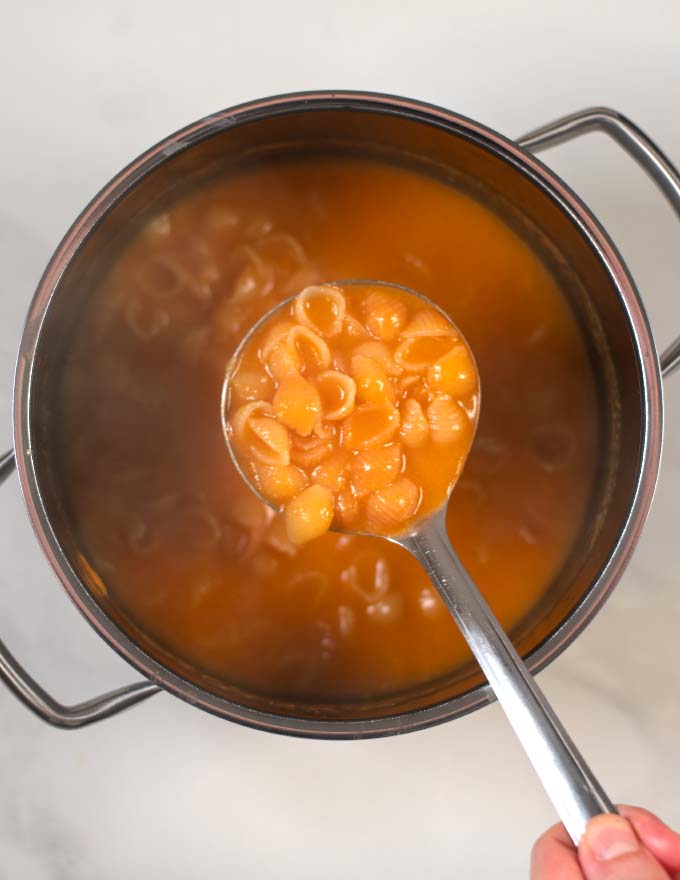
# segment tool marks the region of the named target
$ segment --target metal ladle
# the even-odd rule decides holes
[[[572,840],[577,845],[589,819],[599,814],[617,812],[573,742],[452,547],[446,530],[446,512],[453,485],[445,501],[437,511],[416,523],[405,534],[393,536],[372,535],[366,532],[350,532],[387,540],[406,549],[420,562],[458,626],[488,681]],[[290,306],[293,296],[268,311],[253,327],[242,341],[230,362],[224,382],[221,405],[224,434],[229,453],[238,472],[252,491],[268,506],[276,507],[263,496],[245,473],[233,448],[227,420],[230,381],[243,351],[254,334],[277,312]],[[396,285],[364,280],[336,282],[340,288],[353,284],[379,284],[412,294],[450,319],[435,303],[415,291]]]

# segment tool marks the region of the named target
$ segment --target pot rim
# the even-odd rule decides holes
[[[581,601],[549,637],[525,658],[531,673],[537,673],[560,654],[588,625],[617,584],[637,543],[651,503],[660,464],[663,415],[661,376],[653,337],[639,293],[615,245],[581,199],[540,160],[508,138],[471,119],[426,102],[376,92],[323,90],[279,95],[247,102],[202,118],[160,141],[119,172],[86,206],[61,241],[44,272],[29,307],[16,365],[13,407],[15,453],[20,483],[30,521],[45,555],[76,607],[112,648],[143,675],[172,694],[211,713],[254,728],[293,735],[331,739],[353,739],[409,732],[459,717],[493,701],[494,696],[488,685],[481,685],[451,699],[427,708],[373,719],[353,720],[321,720],[268,713],[219,697],[190,683],[144,652],[100,607],[70,564],[53,531],[45,509],[33,458],[30,421],[33,374],[44,316],[66,268],[97,222],[114,207],[120,197],[168,158],[225,129],[274,115],[321,110],[359,110],[398,116],[434,126],[479,144],[515,168],[555,201],[596,252],[617,291],[635,341],[635,351],[642,392],[642,448],[632,503],[622,531],[606,564]]]

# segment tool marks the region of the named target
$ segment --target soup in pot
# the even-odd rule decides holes
[[[594,377],[579,322],[551,270],[522,237],[488,207],[451,184],[404,167],[361,158],[321,157],[283,160],[235,171],[182,197],[139,229],[88,297],[61,380],[61,451],[69,513],[93,582],[134,625],[165,650],[213,678],[273,696],[333,702],[384,696],[444,676],[470,660],[469,649],[421,568],[407,552],[383,540],[330,532],[301,545],[291,541],[283,518],[253,496],[232,465],[222,432],[220,395],[228,361],[246,332],[273,305],[313,284],[351,278],[375,279],[412,287],[442,306],[465,336],[478,366],[483,401],[475,441],[450,503],[447,522],[455,548],[506,630],[526,619],[560,573],[579,534],[595,487],[599,428]]]

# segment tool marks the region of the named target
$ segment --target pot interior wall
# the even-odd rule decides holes
[[[572,633],[572,616],[605,566],[625,524],[635,489],[642,451],[642,388],[631,329],[612,279],[585,236],[560,205],[511,160],[500,157],[462,127],[420,121],[415,115],[396,117],[367,102],[362,108],[301,107],[259,120],[256,116],[209,134],[191,136],[141,166],[115,204],[93,228],[62,276],[45,316],[32,377],[30,408],[31,446],[44,505],[57,539],[73,570],[113,622],[154,659],[195,686],[232,701],[276,714],[342,720],[374,718],[426,707],[458,697],[481,683],[474,665],[413,691],[353,705],[292,705],[260,695],[244,693],[178,661],[121,615],[99,590],[70,530],[54,441],[59,414],[56,389],[63,356],[92,286],[133,232],[150,213],[209,176],[258,161],[291,155],[328,152],[377,156],[418,167],[472,191],[513,224],[553,268],[582,323],[598,379],[603,430],[600,477],[588,520],[567,564],[542,602],[512,635],[523,655],[531,654],[549,638],[566,638]]]

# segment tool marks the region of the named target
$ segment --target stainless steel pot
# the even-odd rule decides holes
[[[596,129],[610,135],[641,164],[680,215],[680,175],[660,151],[631,121],[609,109],[593,109],[559,120],[514,142],[477,123],[434,106],[395,97],[364,93],[318,92],[277,97],[245,104],[204,119],[163,140],[122,171],[91,202],[69,230],[46,269],[30,307],[18,355],[14,402],[14,451],[0,458],[0,483],[16,464],[28,512],[40,545],[74,603],[103,638],[148,679],[72,707],[61,706],[36,683],[0,641],[0,674],[26,705],[51,724],[73,728],[107,717],[163,689],[222,717],[272,731],[325,738],[353,738],[400,733],[452,719],[488,703],[493,698],[473,665],[442,680],[389,698],[350,705],[291,704],[212,681],[163,650],[88,586],[88,577],[64,511],[54,445],[56,412],[54,389],[62,356],[94,276],[149,208],[226,167],[259,158],[320,151],[350,152],[401,161],[468,186],[526,234],[560,275],[588,340],[598,380],[604,437],[601,477],[588,522],[567,564],[540,607],[511,636],[533,672],[548,664],[581,632],[603,604],[623,572],[647,516],[659,467],[662,427],[662,377],[680,364],[680,339],[659,360],[641,300],[624,263],[605,231],[577,196],[531,152]]]

